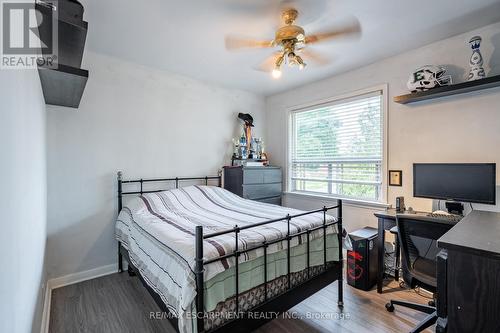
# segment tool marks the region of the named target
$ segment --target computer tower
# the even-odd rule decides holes
[[[376,243],[378,232],[377,228],[365,227],[349,234],[352,245],[352,250],[347,250],[347,264],[346,277],[348,284],[358,289],[368,291],[376,284],[378,269],[377,268],[378,249]]]

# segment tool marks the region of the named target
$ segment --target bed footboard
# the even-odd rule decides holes
[[[265,302],[250,310],[264,313],[269,311],[276,312],[282,312],[287,310],[332,282],[338,280],[338,296],[337,305],[343,308],[343,267],[342,234],[343,229],[342,220],[342,203],[340,199],[337,205],[295,215],[272,220],[265,221],[242,227],[235,226],[231,229],[204,235],[202,226],[197,226],[195,233],[196,264],[195,269],[197,294],[196,298],[197,318],[197,333],[207,332],[204,329],[204,266],[214,262],[232,257],[236,257],[235,264],[235,301],[237,318],[212,331],[221,332],[233,330],[237,327],[246,331],[256,326],[260,326],[262,323],[248,317],[244,311],[240,317],[239,300],[239,282],[238,257],[243,254],[260,248],[264,248],[264,274]],[[287,241],[287,291],[279,296],[272,298],[268,298],[267,287],[267,246],[283,241]],[[239,249],[238,235],[243,230],[282,221],[287,221],[287,236],[268,242],[264,242],[260,245],[243,250]],[[298,286],[293,287],[291,282],[290,259],[291,250],[290,243],[291,239],[307,235],[307,281]],[[233,232],[235,236],[235,252],[207,260],[203,259],[203,240]],[[323,229],[323,250],[324,270],[320,275],[310,277],[310,253],[309,248],[311,232]],[[323,212],[323,224],[306,230],[294,233],[290,233],[290,224],[293,218],[298,217]],[[327,228],[337,224],[339,249],[338,264],[329,267],[327,260],[327,246],[326,242]],[[337,218],[332,222],[327,222],[326,213],[337,208]]]

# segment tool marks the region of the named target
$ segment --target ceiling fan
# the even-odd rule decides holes
[[[329,63],[328,59],[313,51],[305,48],[308,45],[330,40],[341,37],[360,35],[361,27],[358,20],[353,18],[343,24],[333,29],[315,34],[307,35],[302,27],[295,25],[299,12],[294,8],[289,8],[282,11],[281,17],[284,25],[278,29],[273,40],[257,40],[233,36],[226,36],[225,42],[226,48],[231,51],[246,48],[268,48],[279,47],[280,49],[263,62],[257,69],[264,71],[271,71],[273,78],[280,78],[282,73],[282,65],[286,63],[290,66],[296,67],[300,70],[304,69],[306,65],[305,60],[310,61],[319,65],[325,65]]]

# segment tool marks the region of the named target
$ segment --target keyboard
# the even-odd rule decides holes
[[[448,214],[430,213],[428,213],[427,216],[430,217],[434,218],[448,221],[453,222],[458,222],[464,217],[460,215]]]

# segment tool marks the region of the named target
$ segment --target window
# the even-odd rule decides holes
[[[370,201],[383,201],[383,194],[382,181],[385,168],[383,162],[384,146],[384,135],[383,90],[291,112],[290,127],[290,158],[288,174],[290,191],[301,193],[312,193]]]

